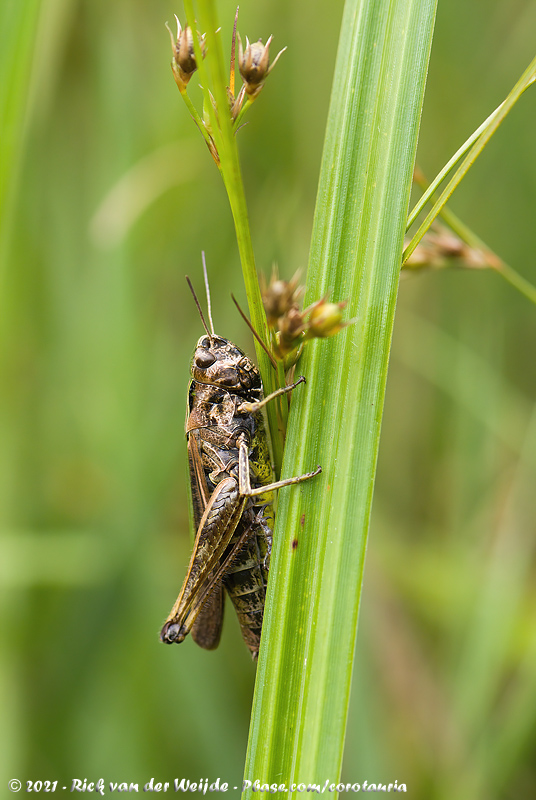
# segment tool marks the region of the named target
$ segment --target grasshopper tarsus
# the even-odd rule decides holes
[[[176,623],[166,623],[162,629],[160,636],[161,641],[167,644],[180,643],[185,640],[185,635],[181,631],[181,626]]]

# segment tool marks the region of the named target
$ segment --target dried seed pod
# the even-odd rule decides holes
[[[491,267],[490,255],[479,249],[470,246],[448,229],[441,225],[435,224],[432,230],[428,231],[403,266],[406,270],[429,269],[442,269],[455,266],[473,269]]]
[[[246,36],[246,49],[244,51],[240,37],[238,34],[238,45],[239,49],[238,62],[239,70],[244,82],[245,90],[250,100],[253,100],[261,90],[267,77],[286,48],[279,52],[272,64],[269,63],[269,48],[273,37],[271,35],[265,45],[260,38],[257,42],[250,43]]]
[[[186,25],[183,29],[178,18],[175,14],[177,25],[177,34],[176,39],[166,22],[166,26],[170,34],[172,49],[172,60],[171,64],[175,80],[180,91],[184,92],[191,77],[197,69],[197,64],[195,55],[193,35],[191,28]],[[203,35],[199,39],[202,52],[204,59],[205,53],[205,39]]]
[[[296,307],[291,309],[283,316],[279,318],[278,323],[279,333],[278,342],[281,355],[284,356],[296,348],[301,343],[302,335],[306,329],[306,327],[302,313]]]
[[[270,327],[276,327],[278,319],[286,314],[290,310],[298,307],[299,298],[303,291],[303,287],[298,284],[300,272],[299,269],[290,281],[286,281],[278,278],[277,271],[274,266],[270,282],[267,286],[263,276],[261,276],[261,284],[263,305],[267,316],[267,320]]]

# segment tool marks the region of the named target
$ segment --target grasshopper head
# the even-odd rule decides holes
[[[262,385],[260,375],[255,365],[242,351],[228,340],[215,335],[211,336],[204,335],[198,341],[191,364],[191,374],[194,381],[220,387],[225,390],[249,397],[260,398],[262,391]]]

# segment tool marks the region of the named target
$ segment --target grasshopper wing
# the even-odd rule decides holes
[[[221,584],[216,585],[205,606],[198,616],[192,627],[191,634],[196,644],[204,649],[212,650],[218,647],[222,631],[225,595]],[[194,529],[196,533],[210,497],[196,435],[193,431],[188,438],[188,458],[190,478],[190,486]],[[208,583],[211,576],[207,576]]]

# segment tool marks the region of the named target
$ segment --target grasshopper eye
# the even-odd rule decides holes
[[[195,355],[195,363],[198,368],[205,369],[211,366],[215,362],[216,358],[211,352],[203,350],[199,350]]]

